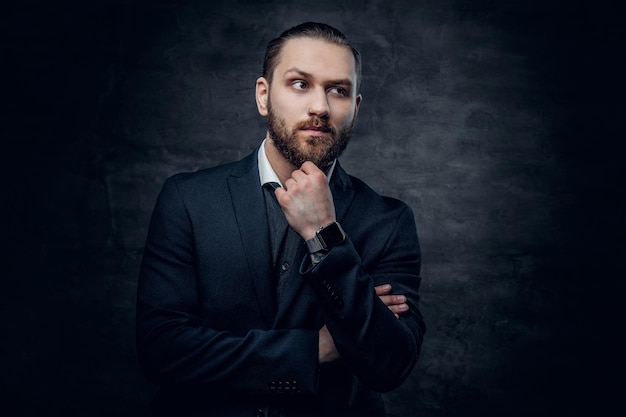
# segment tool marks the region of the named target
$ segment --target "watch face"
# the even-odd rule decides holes
[[[337,222],[334,222],[329,225],[318,232],[319,237],[323,244],[324,248],[330,248],[339,243],[343,241],[345,237],[343,231]]]

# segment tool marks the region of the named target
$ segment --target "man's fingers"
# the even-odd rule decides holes
[[[379,297],[383,302],[383,303],[389,307],[406,304],[406,297],[401,295],[385,295],[383,296],[379,296]]]
[[[309,161],[305,161],[300,168],[301,171],[307,174],[310,174],[317,171],[322,172],[313,162]]]
[[[302,175],[309,178],[314,183],[318,183],[320,184],[327,183],[327,178],[324,172],[313,163],[309,161],[305,161],[300,168],[299,171]]]
[[[405,312],[409,310],[409,306],[407,304],[403,303],[401,304],[388,306],[388,307],[394,314],[398,315]]]
[[[402,304],[406,303],[406,297],[403,295],[382,295],[378,297],[383,301],[385,305],[389,306]]]
[[[401,313],[408,311],[409,307],[406,303],[406,297],[403,295],[389,295],[388,293],[391,289],[389,285],[389,289],[383,285],[375,288],[377,294],[383,303],[398,317]]]
[[[389,284],[385,284],[381,285],[375,286],[375,291],[377,296],[385,295],[389,294],[391,290],[391,285]]]
[[[291,190],[293,186],[297,184],[297,181],[292,177],[288,179],[287,179],[284,184],[285,188],[286,191]]]
[[[306,177],[306,175],[303,171],[299,170],[296,170],[291,173],[291,178],[297,182],[299,181],[303,181]]]

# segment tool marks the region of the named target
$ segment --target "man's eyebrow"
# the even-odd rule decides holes
[[[284,76],[286,76],[290,74],[291,73],[295,73],[295,74],[303,77],[304,78],[309,78],[313,76],[309,73],[305,71],[303,71],[295,67],[293,67],[288,69],[284,72]]]
[[[286,70],[283,75],[286,77],[293,73],[304,78],[313,78],[312,74],[294,67],[293,67]],[[338,79],[336,80],[330,80],[328,84],[337,85],[343,85],[349,87],[353,87],[353,82],[349,79]]]
[[[353,83],[350,79],[342,79],[338,80],[334,80],[330,82],[331,84],[336,85],[341,85],[349,87],[352,87]]]

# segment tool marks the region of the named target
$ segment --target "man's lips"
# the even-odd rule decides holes
[[[331,130],[327,128],[322,126],[307,126],[302,129],[304,130],[310,130],[326,132]]]
[[[311,137],[325,137],[329,135],[331,131],[330,129],[321,127],[314,127],[309,126],[302,129],[305,134]]]
[[[332,130],[327,127],[319,126],[305,126],[307,127],[303,127],[302,130],[310,132],[323,133],[327,133],[331,131]]]

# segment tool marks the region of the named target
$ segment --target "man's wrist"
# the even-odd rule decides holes
[[[316,253],[323,250],[327,251],[331,249],[336,245],[344,241],[345,239],[345,233],[338,222],[334,221],[319,229],[315,232],[315,236],[306,240],[306,244],[310,253]]]
[[[315,237],[318,229],[310,228],[312,229],[308,229],[301,234],[302,238],[306,241],[307,241]]]

